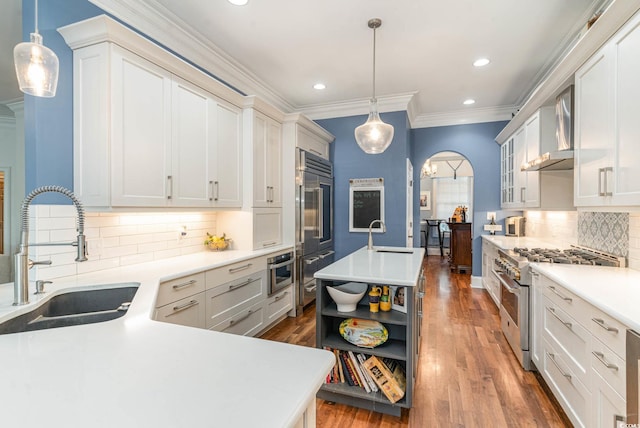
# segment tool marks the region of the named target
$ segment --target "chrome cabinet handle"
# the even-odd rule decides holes
[[[555,294],[565,301],[570,302],[572,302],[572,298],[564,296],[564,295],[558,292],[554,286],[549,286],[548,288]]]
[[[572,376],[569,374],[564,372],[559,365],[555,359],[555,354],[552,354],[548,352],[545,352],[548,357],[554,364],[560,373],[566,378],[570,381],[571,381]]]
[[[521,187],[521,192],[520,190],[521,195],[520,195],[521,197],[521,201],[519,202],[525,202],[526,187]]]
[[[234,325],[234,324],[242,321],[249,317],[253,312],[253,310],[249,310],[245,315],[239,318],[234,320],[230,320],[229,324],[230,326]]]
[[[613,172],[613,167],[604,167],[606,168],[602,168],[602,169],[604,173],[604,191],[602,195],[603,196],[611,196],[613,195],[611,191],[609,191],[608,176],[608,172],[614,173]]]
[[[234,273],[247,269],[252,266],[252,263],[248,263],[248,264],[234,268],[230,268],[228,269],[229,273]]]
[[[219,183],[218,181],[214,181],[214,191],[215,189],[214,197],[214,201],[218,201],[219,197]]]
[[[607,362],[603,353],[595,351],[592,351],[592,354],[607,368],[612,370],[617,371],[620,369],[614,364]]]
[[[171,287],[175,290],[179,290],[186,287],[190,286],[196,283],[198,281],[194,280],[190,280],[190,281],[183,283],[174,285]]]
[[[283,293],[282,295],[278,296],[275,297],[274,302],[276,302],[284,298],[289,293],[287,292]]]
[[[247,285],[254,281],[254,279],[252,278],[250,278],[245,281],[239,284],[231,285],[228,286],[228,290],[233,290]]]
[[[167,198],[168,200],[172,199],[173,187],[173,183],[172,176],[170,175],[168,176],[167,177]]]
[[[173,307],[173,312],[176,313],[182,311],[199,304],[200,303],[196,300],[192,300],[182,305],[176,306]]]
[[[209,181],[209,201],[213,201],[214,199],[214,190],[213,181]]]
[[[606,324],[604,321],[604,320],[597,318],[592,318],[592,322],[593,321],[598,325],[607,331],[612,332],[618,333],[619,331],[617,328],[606,325]]]
[[[602,190],[602,175],[604,171],[604,169],[603,168],[599,168],[598,171],[598,196],[605,196],[604,192]]]
[[[565,321],[558,315],[556,314],[555,309],[556,308],[548,307],[547,306],[547,310],[549,310],[561,323],[567,327],[567,328],[572,329],[572,323]]]

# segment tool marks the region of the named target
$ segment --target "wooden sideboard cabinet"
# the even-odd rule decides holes
[[[471,223],[448,223],[450,230],[450,249],[449,260],[451,270],[464,271],[471,269],[472,261],[472,242]]]

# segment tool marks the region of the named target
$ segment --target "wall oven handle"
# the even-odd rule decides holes
[[[548,352],[546,352],[546,354],[548,357],[554,364],[558,370],[567,380],[571,381],[572,376],[569,374],[564,372],[561,368],[558,363],[555,359],[555,354],[552,354]]]
[[[294,259],[290,259],[281,263],[275,264],[270,264],[268,265],[268,269],[276,269],[294,264]]]
[[[619,370],[618,366],[615,365],[606,361],[604,354],[600,352],[594,351],[592,351],[592,354],[607,368],[612,370],[617,371]]]
[[[592,322],[593,321],[597,324],[604,329],[609,332],[613,332],[618,333],[619,331],[617,328],[606,325],[606,324],[604,321],[604,320],[597,318],[592,318]]]
[[[549,307],[547,305],[547,310],[552,313],[552,315],[560,321],[566,327],[570,329],[572,329],[572,323],[565,321],[555,312],[555,308]]]
[[[557,295],[563,300],[571,303],[572,302],[572,298],[565,296],[557,291],[555,287],[553,286],[549,286],[548,288],[555,294]]]

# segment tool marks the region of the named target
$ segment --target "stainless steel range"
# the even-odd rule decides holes
[[[565,250],[545,248],[515,248],[511,250],[498,250],[498,257],[494,262],[493,274],[497,277],[501,284],[500,313],[502,330],[514,353],[525,370],[531,370],[531,361],[529,353],[530,336],[529,332],[530,316],[530,287],[533,280],[529,263],[555,263],[625,267],[626,259],[583,247],[573,246]]]

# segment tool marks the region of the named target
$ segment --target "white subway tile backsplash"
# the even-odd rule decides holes
[[[31,258],[35,260],[52,259],[52,266],[38,266],[32,271],[31,280],[40,279],[48,280],[79,273],[85,273],[194,253],[206,250],[203,244],[206,233],[216,233],[216,222],[217,216],[215,212],[192,213],[139,213],[85,212],[85,234],[88,244],[89,260],[81,263],[75,262],[76,248],[69,245],[61,246],[35,246],[30,248]],[[30,242],[70,242],[75,240],[77,223],[75,206],[69,205],[32,205],[29,214]],[[184,225],[187,229],[187,236],[178,240],[179,231]]]

